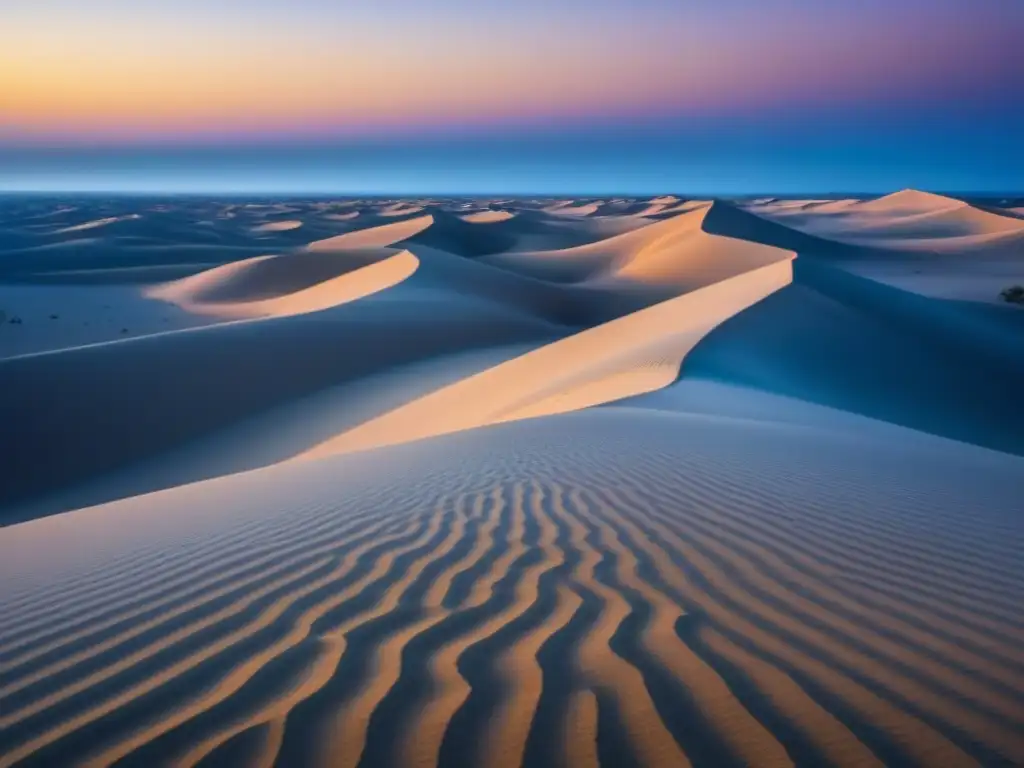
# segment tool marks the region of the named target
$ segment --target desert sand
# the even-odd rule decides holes
[[[0,462],[0,766],[108,765],[407,766],[963,766],[1024,764],[1024,309],[1000,300],[1001,290],[1024,281],[1024,218],[1011,206],[909,190],[873,199],[688,200],[680,197],[510,200],[12,200],[0,216]]]

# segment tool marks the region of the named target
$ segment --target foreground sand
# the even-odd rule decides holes
[[[42,351],[0,359],[6,476],[1,511],[0,572],[0,765],[556,766],[1009,765],[1024,763],[1024,523],[1020,516],[1024,453],[1020,310],[905,291],[872,265],[921,259],[920,238],[933,239],[940,269],[958,254],[1020,270],[1002,240],[1020,219],[916,192],[875,201],[761,201],[746,205],[675,200],[318,203],[207,209],[234,225],[238,243],[277,237],[273,249],[121,286],[138,306],[183,313],[181,328],[81,347],[50,334]],[[16,284],[45,290],[63,269],[62,285],[113,293],[106,266],[51,263],[43,286],[23,259]],[[103,210],[46,225],[60,238],[145,222],[148,215]]]

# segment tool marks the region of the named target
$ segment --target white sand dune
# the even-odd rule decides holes
[[[677,197],[568,200],[373,200],[258,202],[85,200],[74,211],[34,200],[8,205],[0,219],[0,310],[26,322],[0,324],[0,695],[0,765],[574,766],[1009,765],[1024,764],[1024,523],[1019,514],[1024,453],[1024,312],[976,301],[1020,272],[1019,219],[990,206],[908,191],[874,200],[685,201]],[[86,336],[42,314],[60,303],[75,325],[110,314],[133,318],[138,337]],[[217,253],[207,264],[181,255]]]

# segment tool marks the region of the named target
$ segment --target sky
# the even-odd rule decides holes
[[[0,35],[0,191],[412,194],[538,193],[619,194],[670,192],[713,194],[881,192],[912,186],[940,191],[1007,192],[1024,190],[1024,55],[1024,3],[1020,0],[511,0],[316,0],[209,2],[205,0],[36,0],[5,10]]]

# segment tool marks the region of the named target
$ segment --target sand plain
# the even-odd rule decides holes
[[[4,426],[0,517],[0,765],[464,766],[1016,765],[1024,762],[1024,309],[999,301],[999,290],[1024,281],[1024,223],[1013,209],[907,190],[873,200],[695,200],[674,197],[547,200],[42,200],[9,203],[0,222],[0,421]]]

